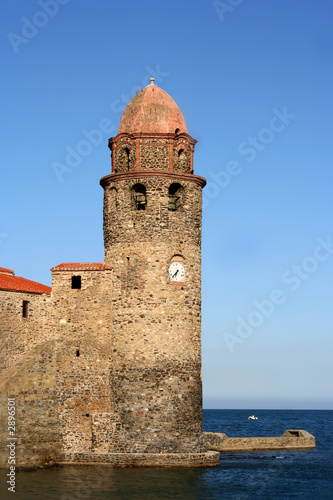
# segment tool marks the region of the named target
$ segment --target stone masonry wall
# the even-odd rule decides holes
[[[142,139],[140,145],[140,150],[141,168],[150,168],[156,170],[168,170],[169,164],[168,140],[148,139]]]
[[[187,141],[183,138],[179,139],[175,139],[173,147],[173,169],[175,172],[186,173],[191,173],[193,168],[192,164],[193,150],[193,146]]]
[[[51,463],[63,449],[61,428],[59,422],[56,397],[55,360],[54,352],[55,348],[55,342],[51,340],[32,347],[22,358],[19,363],[6,369],[1,373],[0,394],[0,467],[8,467],[9,448],[7,447],[9,434],[8,425],[8,397],[15,398],[15,466],[20,467],[31,467]]]
[[[24,355],[39,344],[45,341],[53,338],[53,323],[51,299],[49,295],[29,293],[5,291],[0,291],[0,364],[1,370],[8,369],[20,361]],[[23,301],[28,302],[27,311],[27,317],[23,317]]]
[[[16,466],[33,466],[54,459],[56,454],[62,449],[61,444],[62,439],[58,416],[56,398],[54,344],[54,336],[52,303],[50,295],[7,291],[0,291],[0,392],[1,396],[0,405],[0,467],[8,466],[8,449],[5,442],[8,436],[8,418],[7,400],[8,396],[15,397],[16,418],[16,432],[17,442],[16,451]],[[23,317],[23,301],[27,302],[27,317]]]
[[[220,453],[213,451],[205,452],[181,453],[119,453],[99,454],[87,454],[75,453],[67,454],[63,453],[58,455],[57,459],[57,463],[62,464],[91,465],[96,465],[111,464],[116,467],[124,467],[128,466],[133,467],[195,467],[220,466]]]
[[[62,428],[65,451],[78,452],[107,451],[109,446],[108,440],[112,430],[111,421],[113,410],[112,388],[110,387],[111,325],[112,270],[101,271],[53,271],[52,294],[57,334],[56,349],[56,375],[59,416]],[[81,289],[71,289],[71,279],[73,275],[81,275]]]
[[[299,429],[287,430],[282,436],[276,437],[248,437],[244,438],[234,437],[229,437],[223,433],[204,432],[204,441],[208,449],[226,453],[235,452],[263,451],[274,450],[303,449],[308,449],[315,448],[315,437],[304,430]]]
[[[105,262],[114,267],[112,358],[111,382],[114,393],[115,409],[119,417],[119,424],[111,448],[112,452],[163,453],[200,451],[201,447],[202,425],[201,364],[201,343],[200,339],[201,313],[200,293],[201,287],[201,187],[194,177],[189,179],[172,175],[141,176],[138,172],[138,177],[113,181],[111,176],[105,191],[104,220]],[[183,186],[183,198],[179,209],[175,212],[168,210],[169,197],[168,192],[170,185],[177,181]],[[147,204],[145,210],[136,210],[131,198],[132,186],[139,183],[146,187]],[[174,260],[181,261],[185,268],[185,279],[181,282],[171,281],[168,271],[169,265]],[[117,188],[117,203],[109,197],[113,188]]]
[[[191,173],[193,169],[192,161],[195,141],[186,134],[179,136],[175,135],[170,137],[168,135],[160,137],[148,137],[139,135],[136,142],[135,135],[131,135],[127,137],[123,134],[109,140],[109,146],[112,152],[113,160],[113,172],[117,173],[133,171],[138,169],[142,170],[169,171],[174,171],[180,173]]]
[[[115,149],[113,153],[115,157],[115,162],[117,166],[117,172],[126,172],[135,169],[136,155],[136,149],[135,142],[133,139],[125,137],[119,140]]]

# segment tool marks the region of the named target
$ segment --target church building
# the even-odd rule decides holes
[[[105,253],[104,263],[62,263],[52,268],[52,288],[17,276],[10,269],[0,268],[1,401],[0,435],[1,445],[0,457],[1,467],[7,460],[7,397],[15,401],[17,466],[29,466],[54,463],[73,463],[125,465],[171,465],[194,466],[219,464],[219,452],[207,450],[202,429],[201,328],[201,244],[202,190],[206,183],[205,179],[194,174],[193,157],[196,140],[189,135],[183,115],[174,100],[151,80],[150,84],[136,94],[123,112],[117,136],[109,139],[113,170],[99,181],[104,191],[103,225]]]

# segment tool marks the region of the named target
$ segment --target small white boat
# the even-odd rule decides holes
[[[258,417],[253,414],[254,415],[250,415],[248,418],[248,419],[253,420],[258,420]]]

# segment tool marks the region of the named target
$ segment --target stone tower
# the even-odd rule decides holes
[[[109,140],[112,157],[112,173],[100,179],[104,191],[104,224],[105,264],[113,267],[111,381],[116,423],[110,451],[126,453],[191,453],[203,451],[201,446],[202,430],[201,335],[201,236],[202,190],[206,183],[205,179],[193,174],[193,154],[196,141],[188,134],[184,118],[174,99],[152,82],[135,95],[124,111],[117,136]]]

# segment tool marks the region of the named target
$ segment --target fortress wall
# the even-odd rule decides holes
[[[75,452],[107,451],[112,430],[113,399],[110,381],[111,339],[112,270],[90,271],[53,271],[52,299],[54,304],[55,326],[57,332],[56,351],[56,365],[57,397],[65,450]],[[81,289],[72,289],[72,276],[81,276]]]
[[[48,341],[31,349],[18,364],[9,368],[2,372],[0,386],[0,467],[9,467],[8,460],[10,450],[6,445],[11,442],[7,438],[18,438],[15,442],[15,465],[19,467],[31,467],[49,463],[55,460],[56,455],[63,451],[61,430],[59,422],[56,400],[55,365],[55,341]],[[15,436],[9,435],[8,422],[8,397],[15,398]]]
[[[7,291],[0,291],[0,366],[1,372],[8,369],[24,358],[25,354],[42,342],[52,339],[54,334],[53,327],[52,307],[50,295]],[[23,301],[27,301],[27,317],[23,317]]]

